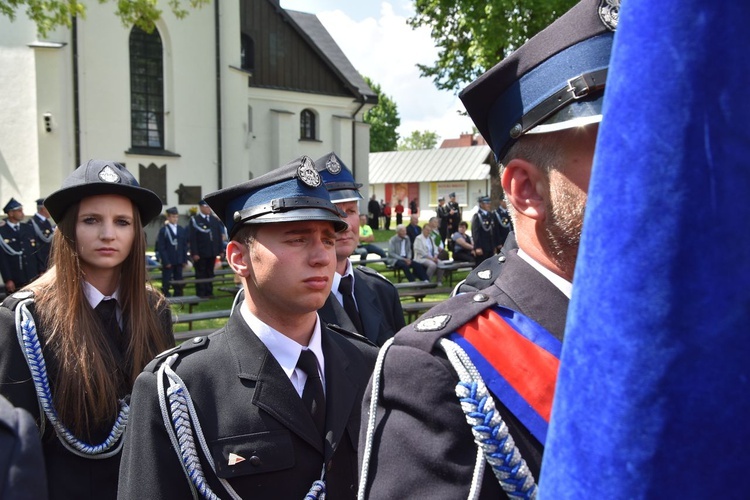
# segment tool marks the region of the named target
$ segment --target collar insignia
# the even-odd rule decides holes
[[[416,331],[437,331],[443,329],[447,325],[451,318],[451,315],[447,314],[443,314],[423,319],[414,327]]]
[[[98,175],[99,179],[105,182],[114,183],[120,181],[120,177],[108,164],[100,171]]]
[[[231,466],[235,465],[242,462],[246,460],[245,458],[241,456],[234,453],[229,453],[228,461],[228,465]]]
[[[489,270],[484,270],[477,273],[478,277],[483,280],[487,280],[491,279],[492,275],[492,274],[491,270],[487,269]]]
[[[302,160],[302,164],[297,168],[297,176],[304,184],[310,187],[317,187],[321,185],[321,178],[318,172],[315,170],[313,161],[309,157],[305,156]]]

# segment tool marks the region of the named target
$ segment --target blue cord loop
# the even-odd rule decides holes
[[[102,444],[94,445],[88,444],[74,436],[72,432],[60,421],[59,416],[54,406],[52,392],[50,387],[47,369],[37,331],[35,322],[28,308],[28,304],[32,303],[33,299],[29,298],[21,302],[16,309],[16,325],[17,333],[22,350],[30,370],[37,397],[41,410],[52,425],[63,446],[71,452],[81,457],[93,459],[104,459],[116,455],[121,449],[123,443],[120,439],[126,427],[129,413],[129,407],[125,400],[119,400],[120,410],[111,430]]]

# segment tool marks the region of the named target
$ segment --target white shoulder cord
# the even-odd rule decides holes
[[[394,339],[393,337],[386,341],[380,349],[373,373],[372,380],[371,399],[369,408],[368,423],[366,435],[365,448],[363,454],[362,470],[359,481],[358,500],[364,500],[366,487],[368,479],[376,421],[376,414],[380,393],[380,387],[385,355],[393,343]]]

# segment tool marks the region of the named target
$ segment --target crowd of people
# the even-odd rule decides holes
[[[421,224],[415,199],[406,225],[401,200],[392,208],[398,220],[383,256],[409,280],[442,280],[441,261],[449,258],[478,265],[455,295],[406,326],[396,286],[372,269],[351,263],[358,250],[380,253],[371,236],[380,226],[381,203],[373,196],[360,214],[361,186],[335,151],[315,160],[305,155],[254,179],[209,193],[186,229],[179,226],[177,208],[169,208],[157,240],[163,275],[162,293],[146,282],[144,226],[162,213],[161,200],[116,162],[91,160],[74,171],[53,194],[39,201],[38,214],[27,223],[19,203],[12,199],[4,208],[8,218],[2,226],[2,273],[9,296],[0,306],[0,445],[17,452],[0,455],[0,476],[12,467],[16,473],[0,489],[8,498],[383,498],[536,498],[582,231],[617,16],[602,14],[601,0],[584,0],[467,87],[459,96],[498,160],[504,199],[493,209],[491,198],[481,196],[471,222],[464,221],[454,192],[438,200],[437,215]],[[221,252],[242,287],[226,326],[176,346],[165,296],[181,294],[181,270],[191,258],[197,275],[210,276]],[[588,85],[568,99],[564,97],[573,84]],[[213,295],[208,284],[197,295]]]

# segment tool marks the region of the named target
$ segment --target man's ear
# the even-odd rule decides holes
[[[246,245],[231,239],[228,243],[226,250],[226,258],[229,265],[237,275],[244,277],[246,277],[250,274],[249,255],[249,249]]]
[[[501,183],[508,199],[518,213],[535,220],[544,220],[546,213],[545,199],[548,188],[546,180],[540,171],[534,164],[522,159],[513,159],[505,166],[502,174]]]

